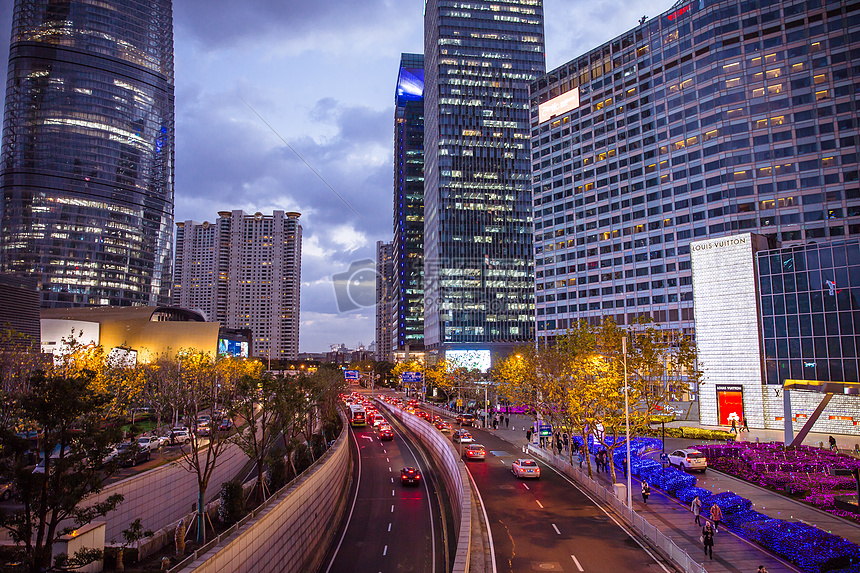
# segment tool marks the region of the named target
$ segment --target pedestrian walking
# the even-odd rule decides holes
[[[506,415],[504,419],[505,419],[505,424],[506,428],[509,428],[510,426],[510,420],[509,416]]]
[[[647,501],[650,494],[650,487],[647,481],[642,481],[641,491],[643,499],[643,503],[647,506]]]
[[[714,534],[715,530],[709,521],[706,521],[706,523],[702,530],[702,534],[700,538],[704,547],[704,553],[713,559]]]
[[[744,415],[743,422],[743,430],[749,433],[749,429],[747,417],[745,416]]]
[[[760,565],[757,571],[757,573],[768,573],[766,566],[762,565]]]
[[[702,503],[699,497],[695,496],[691,503],[691,511],[694,515],[694,522],[699,526],[701,526],[700,517],[701,513]]]
[[[585,448],[583,444],[578,450],[579,465],[580,469],[582,469],[584,460],[585,460]]]
[[[713,522],[713,527],[714,533],[718,533],[718,529],[723,519],[723,515],[721,509],[716,503],[711,506],[710,515],[711,519]]]
[[[731,424],[731,431],[733,434],[737,434],[736,420],[733,418],[732,417]]]
[[[496,430],[498,429],[499,421],[498,416],[494,416],[493,421],[493,429]]]
[[[595,464],[596,468],[596,472],[599,473],[601,472],[602,462],[602,451],[598,451],[594,456]]]
[[[526,431],[527,442],[530,444],[531,443],[532,433],[532,429],[530,428],[529,427]]]
[[[836,439],[831,435],[829,437],[829,442],[830,450],[834,452],[838,451]]]
[[[569,438],[567,433],[565,432],[563,435],[563,443],[565,451],[569,451]]]
[[[560,456],[562,453],[562,441],[561,437],[557,433],[556,440],[556,445]]]

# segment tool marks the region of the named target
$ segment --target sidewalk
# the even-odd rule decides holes
[[[640,481],[633,477],[633,508],[692,557],[704,565],[706,570],[713,573],[731,572],[740,573],[753,572],[760,565],[765,565],[770,573],[800,571],[795,566],[772,555],[756,544],[742,539],[723,527],[715,537],[713,561],[704,557],[699,537],[701,530],[693,521],[693,516],[688,507],[653,487],[647,506],[642,502]],[[717,472],[709,471],[705,475],[697,474],[697,485],[715,493],[730,490],[741,496],[754,501],[756,511],[784,519],[804,521],[855,543],[860,543],[860,527],[840,518],[780,495]],[[502,439],[520,446],[526,444],[525,429],[530,426],[532,419],[524,416],[512,415],[509,427],[503,426],[493,432]],[[666,452],[691,445],[691,441],[678,438],[666,438]],[[608,474],[594,472],[594,478],[606,488],[613,488]],[[624,475],[620,470],[617,475],[618,479],[626,483]],[[597,467],[591,455],[592,472]],[[650,455],[658,459],[661,452],[655,452]]]

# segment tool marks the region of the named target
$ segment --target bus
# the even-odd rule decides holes
[[[356,427],[365,427],[367,422],[366,417],[366,413],[364,407],[356,404],[353,404],[349,406],[348,416],[351,426]]]

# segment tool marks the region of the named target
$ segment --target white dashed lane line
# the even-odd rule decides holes
[[[553,522],[552,526],[555,531],[558,535],[562,535],[561,534],[557,526]]]
[[[525,489],[530,490],[530,489],[526,484],[522,484]]]
[[[384,548],[383,555],[384,557],[387,553],[387,544]]]
[[[571,557],[575,564],[579,572],[583,572],[584,570],[575,556],[576,555],[571,555]]]
[[[392,514],[394,511],[394,505],[392,504],[391,509]]]
[[[544,507],[539,500],[536,500],[536,502],[542,510]]]

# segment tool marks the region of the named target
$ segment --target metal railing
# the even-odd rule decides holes
[[[560,457],[529,444],[528,449],[530,454],[559,470],[572,479],[598,501],[610,506],[623,521],[657,548],[679,568],[686,573],[707,573],[703,565],[692,559],[686,551],[680,547],[670,538],[665,535],[655,526],[651,524],[642,516],[635,511],[631,511],[624,502],[616,497],[613,492],[588,477],[586,473],[572,465]]]

